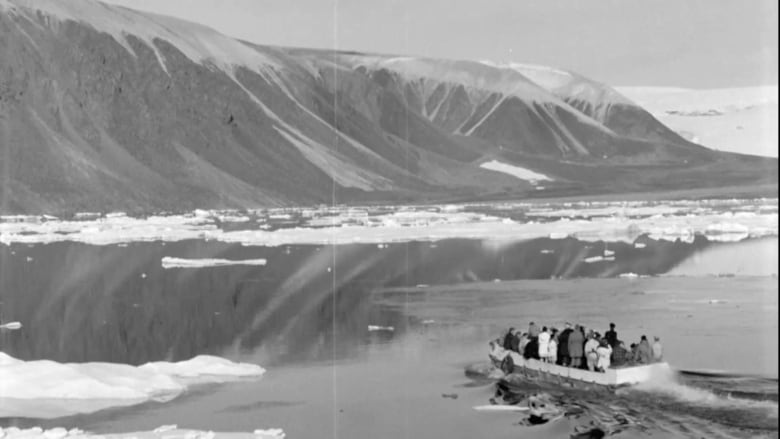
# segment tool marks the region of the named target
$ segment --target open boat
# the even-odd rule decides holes
[[[641,383],[669,372],[670,366],[665,362],[631,366],[624,366],[608,369],[604,372],[597,372],[547,363],[534,359],[526,359],[517,352],[506,350],[499,346],[494,345],[489,355],[495,366],[506,369],[508,364],[511,364],[511,370],[504,371],[508,373],[532,374],[544,378],[551,378],[588,384],[595,384],[607,386],[623,386]],[[507,356],[511,357],[511,363],[506,358]]]

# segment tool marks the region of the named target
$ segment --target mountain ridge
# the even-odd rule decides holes
[[[0,0],[0,47],[7,56],[0,58],[0,128],[1,212],[56,212],[66,210],[136,210],[140,211],[277,206],[342,202],[424,202],[463,197],[528,197],[651,190],[679,182],[678,188],[767,183],[767,176],[755,176],[756,169],[776,173],[777,161],[718,153],[686,141],[611,88],[570,72],[570,79],[544,87],[521,73],[523,66],[497,67],[473,61],[441,60],[264,46],[232,39],[202,25],[85,0]],[[480,166],[492,160],[552,177],[544,186]]]

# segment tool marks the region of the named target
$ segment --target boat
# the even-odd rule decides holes
[[[494,365],[508,374],[518,374],[563,381],[572,383],[593,384],[612,387],[620,387],[638,384],[669,373],[671,367],[665,362],[610,368],[603,372],[591,371],[548,363],[535,359],[527,359],[516,352],[507,350],[494,344],[489,356]],[[511,357],[511,362],[506,359],[507,356]]]

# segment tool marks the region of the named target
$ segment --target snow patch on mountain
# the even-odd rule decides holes
[[[497,161],[498,160],[494,160],[480,164],[480,167],[491,170],[508,174],[520,179],[532,182],[543,181],[553,181],[553,179],[543,174],[538,173],[525,168]]]

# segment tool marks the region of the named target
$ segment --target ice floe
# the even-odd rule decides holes
[[[285,209],[284,214],[298,219],[282,228],[274,229],[268,227],[267,219],[283,212],[271,211],[250,212],[258,221],[241,223],[242,227],[223,228],[219,218],[229,213],[204,211],[183,215],[159,215],[142,218],[112,215],[90,220],[41,221],[40,217],[18,218],[0,217],[0,243],[17,243],[30,244],[69,241],[100,245],[155,241],[170,242],[195,239],[268,246],[303,244],[338,244],[365,243],[385,246],[392,242],[431,241],[452,238],[500,240],[524,240],[545,237],[553,239],[575,238],[582,241],[619,241],[632,243],[643,234],[655,240],[692,242],[699,235],[713,241],[728,242],[778,234],[777,199],[771,200],[718,200],[658,202],[606,202],[539,204],[498,204],[466,205],[453,209],[448,206],[380,206],[362,209],[368,214],[354,215],[355,208],[337,206],[314,209]]]
[[[368,329],[370,332],[381,331],[386,331],[391,332],[395,330],[395,328],[391,326],[368,325]]]
[[[237,379],[262,376],[266,371],[256,364],[236,363],[223,358],[211,356],[198,356],[189,360],[175,363],[156,362],[135,366],[125,364],[96,362],[84,363],[62,363],[46,360],[22,361],[0,351],[0,417],[19,416],[45,418],[92,412],[110,407],[133,405],[148,401],[167,401],[176,397],[192,385],[229,381]]]
[[[267,259],[227,260],[229,259],[190,259],[171,257],[163,257],[161,261],[162,267],[166,269],[175,268],[192,268],[213,267],[237,265],[242,265],[261,266],[266,265]]]
[[[599,256],[588,257],[583,260],[587,263],[591,263],[607,261],[614,261],[616,257],[612,256],[605,256],[597,255]]]
[[[145,431],[125,433],[91,433],[75,428],[69,430],[59,427],[44,429],[40,427],[23,428],[13,427],[0,428],[0,438],[5,439],[127,439],[284,439],[286,435],[283,430],[278,428],[264,429],[258,429],[251,432],[219,432],[185,429],[181,429],[176,425],[165,425],[150,431]]]

